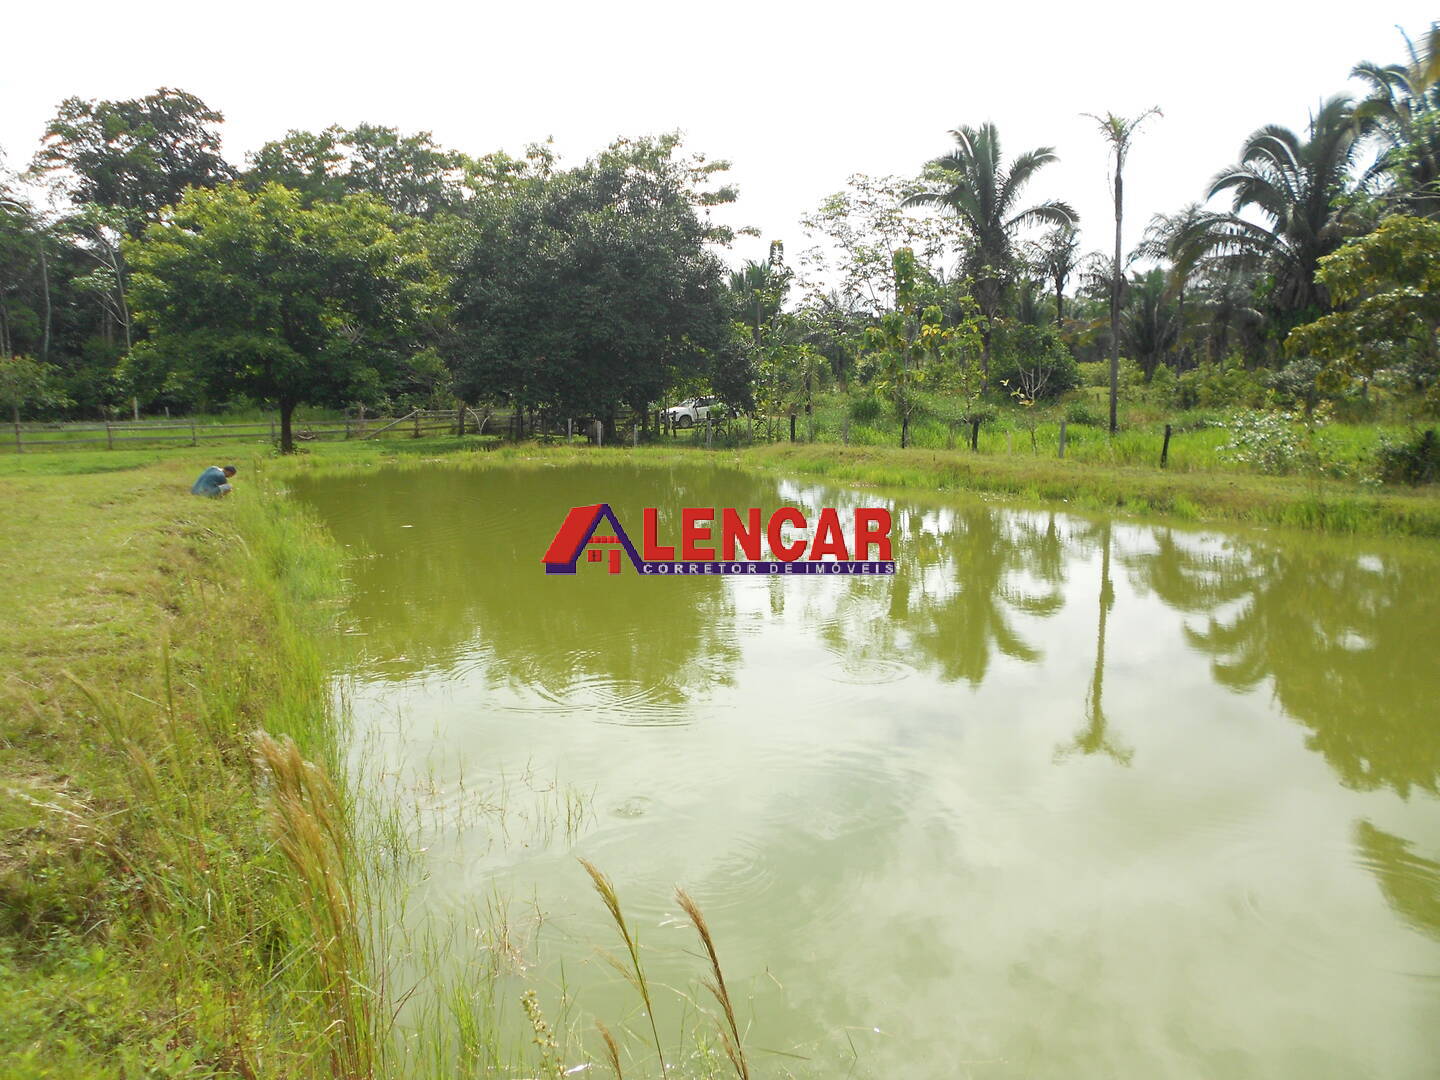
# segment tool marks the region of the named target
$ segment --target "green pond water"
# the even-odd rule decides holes
[[[447,1075],[463,1074],[473,1020],[498,1007],[502,1037],[524,1054],[530,1034],[519,996],[534,987],[572,1068],[599,1052],[596,1016],[623,1042],[628,1076],[659,1075],[635,992],[599,953],[620,943],[576,856],[608,872],[639,935],[673,1074],[723,1073],[698,940],[672,897],[678,883],[693,893],[713,929],[755,1077],[1435,1077],[1440,1062],[1440,547],[1115,522],[955,499],[880,496],[713,467],[633,467],[621,462],[591,466],[379,470],[295,486],[356,558],[345,624],[354,648],[336,683],[352,709],[355,777],[391,809],[371,822],[381,846],[400,853],[385,906],[395,997],[422,981],[399,1014],[405,1046],[447,1059]],[[645,578],[584,563],[573,577],[545,575],[540,559],[570,507],[606,501],[637,538],[644,506],[675,522],[681,507],[888,506],[894,511],[897,574],[870,578]]]

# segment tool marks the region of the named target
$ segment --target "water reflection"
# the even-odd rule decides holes
[[[1285,712],[1311,729],[1308,746],[1324,755],[1346,784],[1364,790],[1386,786],[1405,796],[1415,785],[1434,794],[1440,771],[1440,730],[1435,647],[1440,638],[1440,598],[1433,582],[1405,562],[1306,541],[1220,541],[1215,537],[1156,529],[1151,548],[1126,559],[1137,583],[1153,590],[1171,608],[1203,618],[1185,623],[1188,641],[1212,658],[1216,683],[1242,693],[1268,683]]]
[[[694,965],[667,899],[680,881],[705,905],[735,985],[744,987],[752,1042],[805,1057],[777,1059],[796,1076],[951,1077],[958,1061],[984,1075],[1426,1076],[1440,1005],[1440,976],[1440,816],[1434,796],[1440,771],[1440,674],[1430,655],[1440,622],[1440,556],[1427,548],[1144,527],[968,502],[884,498],[712,468],[632,469],[619,462],[595,468],[413,469],[300,489],[359,558],[349,618],[362,652],[353,671],[357,729],[381,743],[389,766],[449,806],[492,776],[532,769],[598,793],[583,830],[510,848],[456,829],[426,835],[427,865],[409,910],[421,919],[502,887],[544,900],[550,952],[526,958],[528,980],[566,982],[582,1011],[614,1020],[632,1007],[624,985],[585,966],[609,931],[573,856],[594,858],[613,878],[655,952],[655,980],[684,985]],[[896,522],[898,574],[863,580],[612,577],[593,566],[568,579],[544,576],[538,560],[569,507],[605,501],[632,522],[650,505],[673,521],[682,506],[890,505]]]

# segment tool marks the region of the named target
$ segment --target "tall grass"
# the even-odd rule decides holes
[[[640,958],[638,936],[629,928],[612,881],[592,863],[582,858],[578,860],[591,878],[595,889],[608,911],[619,932],[629,957],[629,967],[606,953],[612,964],[635,988],[641,997],[649,1022],[660,1067],[662,1078],[668,1075],[662,1043],[657,1027],[654,1006],[644,968]]]

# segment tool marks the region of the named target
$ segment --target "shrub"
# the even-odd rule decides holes
[[[1273,412],[1250,412],[1236,416],[1226,426],[1230,433],[1230,440],[1219,448],[1219,453],[1268,474],[1281,474],[1290,472],[1299,461],[1302,447],[1301,440],[1287,414]]]
[[[1381,482],[1391,484],[1414,484],[1431,483],[1440,477],[1440,442],[1434,429],[1428,429],[1423,432],[1412,432],[1408,439],[1398,440],[1382,437],[1374,455],[1375,471]]]
[[[1013,323],[997,325],[992,340],[992,356],[990,378],[992,385],[1009,385],[1012,389],[1028,385],[1038,388],[1037,399],[1052,399],[1079,385],[1079,373],[1077,364],[1053,327]]]
[[[1225,407],[1258,408],[1264,403],[1267,389],[1258,376],[1246,370],[1237,361],[1229,360],[1218,364],[1206,362],[1178,377],[1175,381],[1171,405],[1180,409]]]
[[[858,424],[872,425],[881,419],[884,412],[884,404],[879,398],[873,395],[867,395],[850,400],[848,411],[851,421]]]
[[[1070,401],[1065,407],[1064,414],[1067,423],[1081,425],[1102,426],[1108,423],[1107,418],[1100,415],[1088,402],[1082,400]]]

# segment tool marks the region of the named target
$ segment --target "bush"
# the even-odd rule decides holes
[[[1028,384],[1038,387],[1037,399],[1053,399],[1080,384],[1078,365],[1053,327],[1013,323],[997,325],[992,340],[991,383],[998,385],[1008,384],[1011,389],[1022,389]]]
[[[1179,409],[1224,407],[1259,408],[1265,401],[1267,388],[1256,374],[1247,371],[1236,361],[1231,360],[1216,364],[1206,362],[1178,377],[1174,383],[1173,399],[1168,403]]]
[[[1070,401],[1065,407],[1064,416],[1068,423],[1080,425],[1103,426],[1108,423],[1108,419],[1102,416],[1092,408],[1090,404],[1082,400]]]
[[[1282,474],[1290,472],[1300,460],[1302,442],[1288,416],[1272,412],[1252,412],[1239,415],[1226,425],[1230,433],[1230,440],[1219,448],[1219,453],[1268,474]]]
[[[873,395],[867,395],[850,400],[848,407],[849,416],[852,422],[865,425],[873,425],[880,420],[884,412],[884,404],[879,398]]]
[[[1398,441],[1383,436],[1374,454],[1375,472],[1382,483],[1412,485],[1435,482],[1440,476],[1440,442],[1434,429],[1428,429],[1423,432],[1413,432],[1407,440]]]

